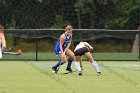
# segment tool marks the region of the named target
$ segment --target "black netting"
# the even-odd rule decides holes
[[[73,34],[73,41],[91,40],[95,40],[100,38],[109,37],[119,38],[130,39],[134,39],[137,33],[138,34],[139,34],[139,30],[115,30],[99,29],[74,29]],[[10,29],[12,30],[8,29],[10,30],[5,30],[5,33],[12,36],[22,38],[32,39],[41,38],[49,37],[51,38],[58,39],[60,35],[64,32],[64,29],[12,29],[14,30]]]
[[[36,29],[53,28],[62,29],[66,26],[64,25],[70,24],[76,29],[137,29],[138,26],[140,22],[139,16],[140,18],[140,1],[138,0],[127,0],[0,0],[0,23],[4,25],[5,28],[10,29],[8,28],[29,29]]]
[[[73,37],[72,44],[70,49],[73,51],[75,47],[79,42],[80,41],[86,41],[91,44],[94,48],[94,50],[92,53],[94,56],[96,60],[139,60],[139,51],[138,46],[139,48],[138,42],[136,38],[136,35],[139,34],[139,30],[116,30],[98,29],[74,29],[73,33]],[[22,54],[18,56],[16,55],[4,55],[3,61],[4,60],[56,60],[59,58],[55,55],[54,51],[54,47],[57,41],[57,40],[64,31],[64,29],[5,29],[5,33],[7,42],[7,47],[9,47],[13,50],[11,51],[16,51],[19,49],[20,49],[24,52]],[[133,48],[135,40],[136,40],[136,46],[137,47]],[[135,52],[132,51],[134,48]]]

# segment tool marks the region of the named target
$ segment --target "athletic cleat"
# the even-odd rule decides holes
[[[101,72],[97,72],[97,76],[101,76]]]
[[[79,76],[82,76],[82,73],[79,73]]]
[[[59,70],[59,69],[52,67],[52,71],[57,74],[57,73]]]
[[[80,71],[79,74],[79,76],[82,76],[82,71]]]
[[[67,68],[66,70],[70,72],[73,72],[71,68]]]

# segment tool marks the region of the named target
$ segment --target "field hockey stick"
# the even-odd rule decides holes
[[[3,54],[16,55],[20,55],[22,53],[22,49],[21,51],[19,48],[17,52],[8,51],[4,51],[2,52]]]
[[[20,55],[22,53],[16,52],[3,52],[3,54],[15,55]]]
[[[82,57],[80,60],[80,65],[82,71],[83,69]]]

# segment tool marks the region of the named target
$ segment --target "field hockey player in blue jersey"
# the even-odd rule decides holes
[[[74,58],[74,54],[69,48],[71,44],[72,38],[72,33],[73,29],[71,25],[67,25],[65,28],[65,33],[62,34],[58,40],[55,46],[55,51],[56,55],[58,55],[60,59],[57,63],[55,63],[57,64],[52,67],[53,73],[54,71],[57,75],[58,69],[59,71],[60,66],[67,62],[67,58],[66,55],[69,56],[68,63],[66,69],[67,71],[72,72],[71,65]]]

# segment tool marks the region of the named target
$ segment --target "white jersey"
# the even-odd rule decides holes
[[[78,49],[85,47],[86,47],[84,44],[84,42],[80,42],[76,47],[74,51],[74,52]]]

